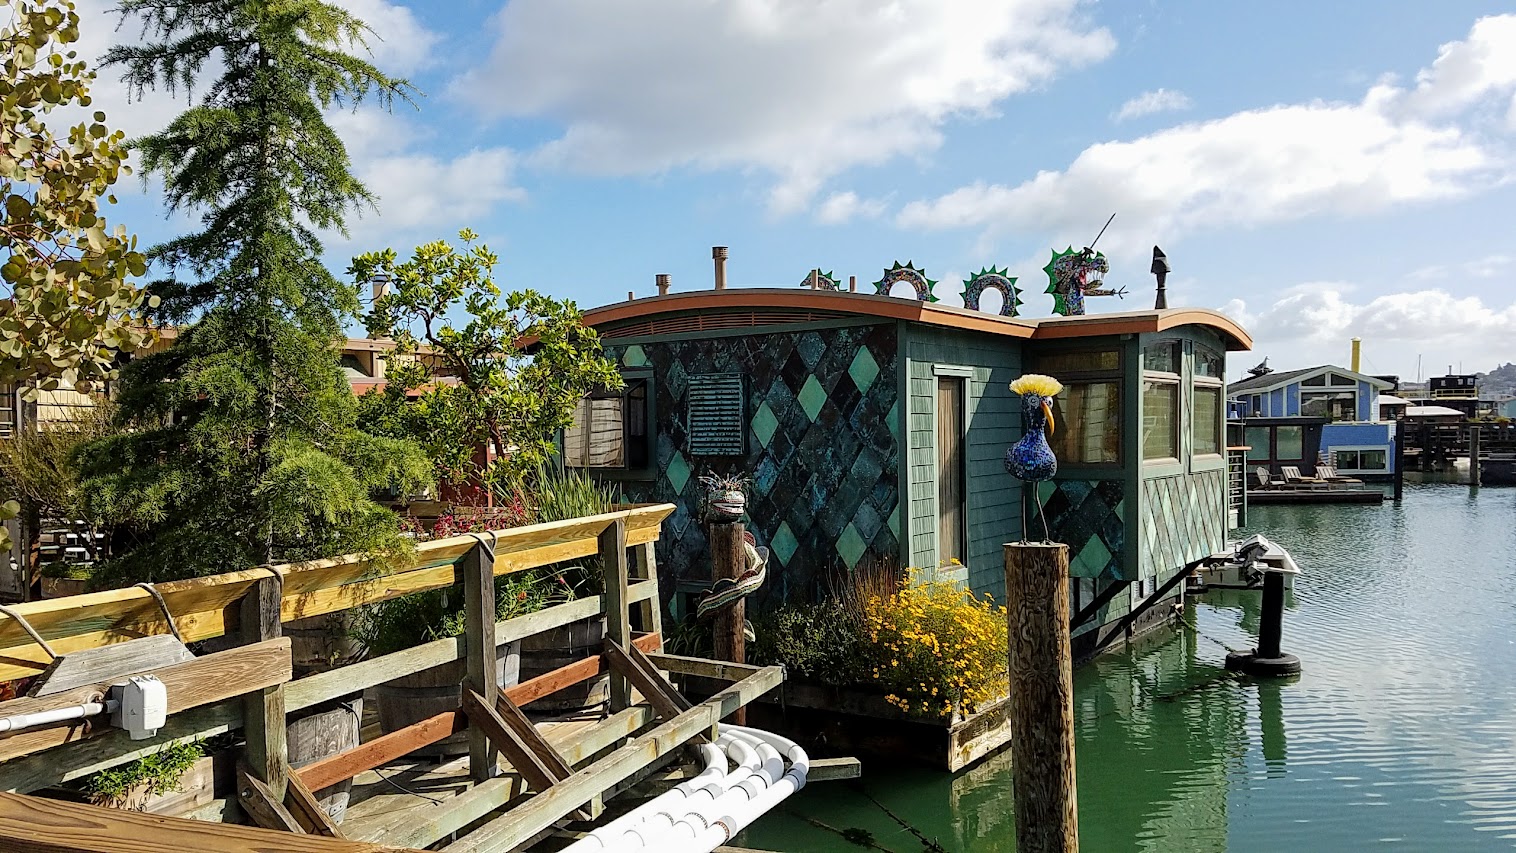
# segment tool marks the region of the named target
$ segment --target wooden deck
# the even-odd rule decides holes
[[[1385,494],[1377,489],[1365,488],[1287,489],[1258,489],[1247,492],[1247,500],[1250,505],[1348,504],[1378,504],[1384,502]]]

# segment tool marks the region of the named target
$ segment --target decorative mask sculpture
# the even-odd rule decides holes
[[[1102,287],[1103,281],[1099,276],[1109,271],[1108,264],[1103,253],[1087,248],[1077,251],[1069,247],[1061,252],[1053,251],[1051,262],[1043,269],[1048,274],[1050,283],[1045,292],[1054,295],[1054,313],[1066,316],[1085,315],[1085,298],[1095,296],[1125,296],[1126,288],[1110,289]]]
[[[1021,480],[1032,484],[1052,479],[1057,471],[1057,458],[1047,440],[1056,428],[1052,411],[1053,398],[1063,390],[1059,381],[1049,376],[1038,374],[1025,374],[1009,384],[1010,390],[1020,396],[1027,426],[1026,434],[1008,450],[1004,462],[1007,472]],[[1037,504],[1037,513],[1042,518],[1045,540],[1050,539],[1050,532],[1034,484],[1033,499]],[[1027,527],[1023,503],[1022,529],[1024,539]]]
[[[739,521],[745,513],[747,478],[740,476],[724,477],[708,474],[699,477],[699,481],[706,490],[702,505],[702,515],[706,521],[727,523]]]

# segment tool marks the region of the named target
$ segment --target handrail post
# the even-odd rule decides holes
[[[496,677],[496,627],[497,605],[494,582],[494,565],[492,550],[481,541],[465,554],[460,565],[465,598],[466,670],[465,687],[492,701],[498,692]],[[470,776],[477,781],[483,781],[497,775],[496,749],[490,742],[483,727],[470,724],[469,729]]]
[[[633,548],[633,559],[630,575],[634,580],[641,581],[650,580],[657,584],[657,568],[654,542],[648,542]],[[661,595],[655,595],[636,605],[638,620],[636,628],[640,631],[662,635],[662,612]]]
[[[283,683],[246,694],[243,701],[247,769],[266,787],[274,802],[283,803],[289,775],[284,688]],[[240,611],[242,640],[247,645],[281,637],[281,583],[276,577],[264,577],[253,582],[241,600]]]
[[[630,628],[628,616],[628,567],[625,519],[617,518],[598,535],[599,550],[604,572],[604,585],[603,607],[606,620],[606,637],[625,649],[630,643]],[[613,713],[630,707],[630,689],[626,677],[613,670],[610,675],[610,708]]]

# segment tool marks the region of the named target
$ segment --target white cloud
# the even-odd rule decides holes
[[[516,156],[506,147],[474,150],[450,160],[411,151],[369,158],[359,165],[358,176],[378,198],[379,214],[366,213],[364,220],[349,222],[350,230],[366,239],[402,230],[415,233],[420,241],[450,237],[459,227],[475,225],[501,203],[524,201],[526,192],[514,183]]]
[[[1419,268],[1409,274],[1410,279],[1428,281],[1448,279],[1456,276],[1477,279],[1489,279],[1504,274],[1516,261],[1516,257],[1498,253],[1472,259],[1458,265],[1431,265]]]
[[[374,33],[365,39],[368,59],[384,73],[398,76],[411,74],[430,65],[434,59],[435,49],[441,39],[439,34],[424,27],[409,7],[378,0],[330,0],[366,23]]]
[[[956,116],[986,115],[1003,99],[1109,55],[1115,43],[1108,31],[1085,23],[1078,0],[976,0],[972,2],[841,0],[824,4],[808,0],[667,0],[629,4],[615,0],[514,0],[497,15],[498,40],[490,60],[455,83],[456,89],[494,115],[545,118],[563,124],[563,134],[536,153],[538,162],[595,174],[639,174],[679,167],[754,169],[776,178],[769,205],[781,213],[804,207],[829,178],[846,169],[931,151],[941,143],[941,126]]]
[[[1252,226],[1322,214],[1365,214],[1406,203],[1453,198],[1473,193],[1511,176],[1511,159],[1496,143],[1464,126],[1432,123],[1404,107],[1410,91],[1379,83],[1357,103],[1316,102],[1248,110],[1210,121],[1187,123],[1132,140],[1090,145],[1063,171],[1044,171],[1016,185],[977,182],[932,199],[913,202],[901,209],[896,222],[906,228],[982,228],[987,235],[1018,231],[1050,232],[1058,242],[1088,240],[1087,232],[1113,210],[1143,223],[1142,233],[1170,239],[1182,232],[1230,226]],[[1505,78],[1494,70],[1478,78],[1484,82],[1454,86],[1447,63],[1422,74],[1422,86],[1444,104],[1491,88],[1487,81]],[[1508,40],[1506,56],[1516,56],[1516,27],[1492,27],[1487,18],[1476,25],[1471,41]],[[1101,246],[1135,253],[1130,236],[1118,229]],[[1444,46],[1442,58],[1463,55],[1459,44]]]
[[[1163,112],[1188,110],[1192,105],[1191,98],[1179,91],[1160,88],[1156,90],[1145,92],[1125,102],[1113,117],[1117,122]]]
[[[1373,371],[1414,376],[1417,356],[1423,356],[1427,365],[1463,364],[1470,370],[1487,370],[1507,361],[1516,360],[1516,303],[1504,306],[1488,305],[1476,297],[1458,297],[1439,289],[1388,293],[1358,304],[1345,296],[1351,288],[1340,282],[1316,282],[1293,287],[1285,296],[1255,310],[1242,300],[1233,300],[1219,309],[1243,324],[1253,336],[1258,357],[1270,355],[1276,368],[1286,369],[1324,363],[1344,364],[1352,337],[1363,338],[1365,359]]]
[[[816,212],[816,220],[823,224],[844,224],[855,218],[877,218],[884,212],[886,204],[882,199],[862,199],[853,191],[833,193],[819,205]]]
[[[1467,39],[1442,45],[1437,58],[1430,67],[1419,71],[1414,89],[1401,95],[1404,108],[1412,114],[1430,116],[1448,115],[1464,109],[1494,94],[1509,94],[1516,86],[1516,14],[1480,18],[1472,27]]]

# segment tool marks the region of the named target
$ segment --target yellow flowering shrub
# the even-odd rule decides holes
[[[914,578],[900,584],[892,594],[868,596],[862,603],[864,627],[875,658],[871,680],[888,691],[887,700],[907,713],[947,717],[955,711],[970,715],[980,705],[1004,695],[1007,684],[1008,647],[1006,609],[995,605],[987,592],[982,599],[950,581],[913,582]]]

